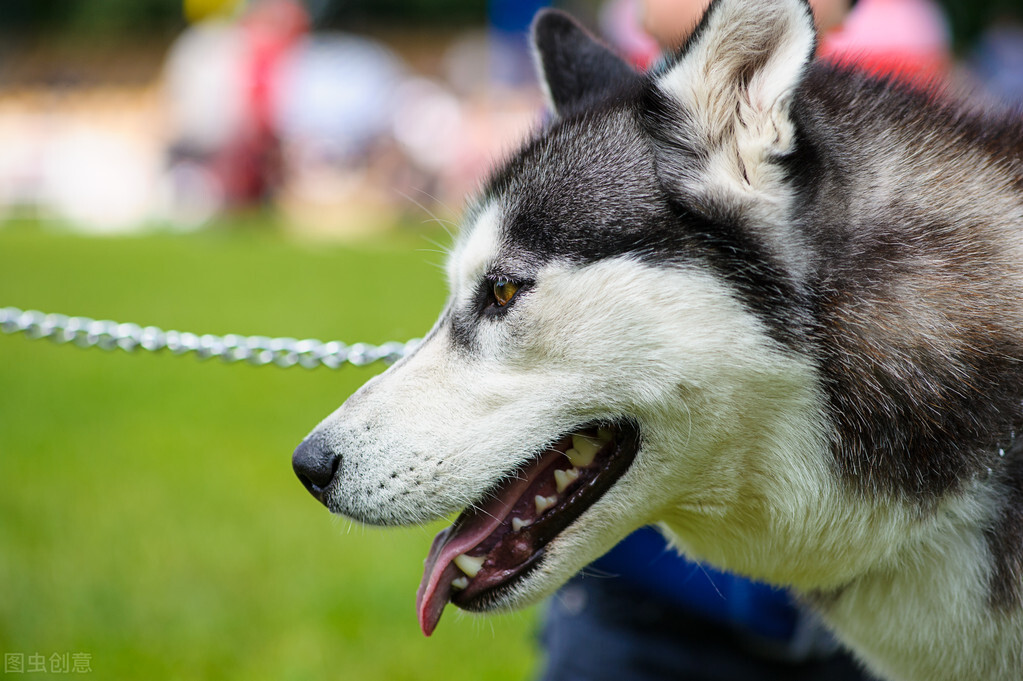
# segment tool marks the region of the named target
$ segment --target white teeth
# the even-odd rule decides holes
[[[601,447],[601,443],[587,436],[578,434],[572,434],[572,447],[584,456],[593,457]]]
[[[531,525],[531,521],[527,521],[517,517],[513,517],[511,523],[513,531],[519,531],[523,528]]]
[[[566,455],[575,467],[586,467],[592,463],[596,454],[601,448],[601,443],[580,434],[572,434],[572,448],[566,451]]]
[[[592,462],[592,457],[588,460],[574,448],[569,448],[565,453],[566,456],[575,467],[585,467]]]
[[[554,471],[554,476],[558,493],[564,492],[566,488],[578,479],[580,472],[577,468],[571,468],[573,469],[563,470],[559,469]]]
[[[469,556],[466,554],[460,554],[452,560],[458,568],[466,575],[471,578],[475,577],[479,572],[485,560],[486,556],[474,557]]]
[[[557,500],[557,495],[546,497],[538,495],[534,498],[537,515],[541,514],[546,510],[556,504]]]
[[[463,575],[451,581],[451,585],[453,589],[460,590],[464,590],[468,585],[469,578]]]

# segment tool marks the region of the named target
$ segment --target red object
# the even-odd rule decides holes
[[[281,59],[305,36],[309,29],[309,17],[304,7],[295,0],[261,0],[239,21],[245,48],[246,62],[242,74],[246,87],[246,123],[234,141],[225,148],[214,162],[224,183],[226,197],[232,205],[251,205],[271,196],[279,184],[281,175],[279,142],[274,123],[274,105],[277,95],[274,74]]]
[[[278,62],[309,30],[309,18],[303,6],[294,0],[264,0],[254,6],[241,22],[249,56],[248,81],[250,85],[250,101],[252,113],[258,130],[267,132],[272,126],[272,105],[274,98],[272,75]]]

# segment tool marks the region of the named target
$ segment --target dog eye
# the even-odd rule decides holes
[[[495,304],[499,307],[504,307],[512,300],[519,289],[521,285],[506,279],[496,279],[492,285],[492,293]]]

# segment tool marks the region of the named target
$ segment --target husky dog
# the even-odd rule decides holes
[[[517,608],[543,598],[633,530],[658,521],[679,550],[698,560],[792,589],[813,605],[874,673],[893,680],[1020,680],[1023,670],[1023,125],[1001,117],[975,115],[934,95],[815,62],[814,21],[805,0],[716,0],[682,49],[652,74],[640,75],[562,13],[544,12],[534,24],[533,40],[554,119],[489,179],[469,209],[448,265],[450,300],[419,349],[368,383],[316,428],[295,451],[293,466],[309,490],[333,512],[379,526],[418,523],[461,512],[430,549],[416,605],[422,628],[429,635],[448,601],[473,612]]]

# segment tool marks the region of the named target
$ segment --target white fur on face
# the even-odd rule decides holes
[[[806,551],[799,560],[810,561],[811,547],[796,546],[775,550],[753,528],[765,528],[779,504],[794,520],[817,512],[796,506],[818,503],[821,488],[831,485],[823,449],[825,440],[812,370],[769,340],[759,322],[710,274],[688,267],[665,268],[622,257],[582,266],[554,263],[539,271],[534,285],[502,319],[479,318],[472,350],[456,348],[443,321],[412,356],[369,383],[320,426],[320,434],[343,457],[330,507],[361,521],[384,524],[422,522],[452,513],[479,500],[496,482],[568,432],[593,420],[630,417],[640,424],[643,446],[633,466],[603,498],[549,545],[542,565],[524,581],[507,605],[521,605],[548,593],[635,528],[663,518],[683,526],[698,555],[707,555],[701,541],[723,531],[738,538],[729,555],[713,554],[719,562],[739,562],[741,555],[755,554],[776,570],[792,562],[791,551]],[[455,254],[480,264],[491,258],[478,258],[473,234]],[[450,269],[457,276],[478,276],[482,267],[455,262]],[[474,290],[477,282],[458,280],[454,291]],[[765,497],[785,494],[785,501]]]
[[[466,305],[468,299],[480,279],[500,251],[500,231],[501,205],[496,201],[492,201],[481,210],[471,226],[463,232],[463,237],[457,243],[447,264],[447,277],[453,305]]]

